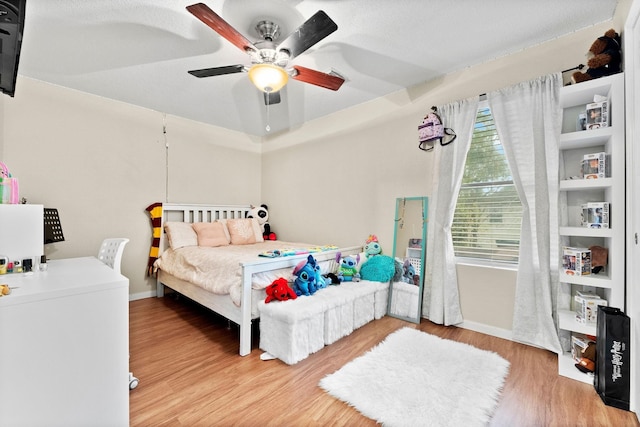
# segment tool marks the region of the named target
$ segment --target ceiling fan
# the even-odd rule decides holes
[[[256,87],[263,92],[266,105],[276,104],[280,102],[279,90],[287,84],[289,78],[336,91],[346,81],[342,77],[334,73],[329,74],[296,65],[287,68],[290,61],[338,29],[337,24],[324,12],[320,10],[278,44],[274,43],[280,37],[280,29],[276,23],[265,20],[259,22],[255,28],[263,39],[252,43],[205,4],[196,3],[185,8],[204,23],[251,57],[251,67],[240,64],[187,71],[198,78],[246,72]]]

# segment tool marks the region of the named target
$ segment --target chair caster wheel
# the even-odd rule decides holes
[[[134,377],[132,373],[130,373],[129,376],[129,389],[131,390],[135,389],[138,385],[139,383],[139,379],[135,377]]]

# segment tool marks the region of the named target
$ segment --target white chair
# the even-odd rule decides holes
[[[98,259],[119,273],[121,272],[121,261],[125,245],[129,242],[129,238],[108,238],[103,241],[98,254]]]
[[[129,240],[128,238],[108,238],[103,241],[98,254],[98,259],[108,266],[119,273],[121,272],[121,262],[124,249]],[[130,371],[129,376],[129,389],[132,390],[139,384],[139,380]]]

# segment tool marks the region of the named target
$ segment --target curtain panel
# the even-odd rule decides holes
[[[560,72],[489,93],[487,97],[523,208],[519,261],[516,285],[514,313],[512,332],[514,340],[530,344],[560,353],[561,349],[557,331],[555,310],[557,301],[559,248],[558,227],[559,159],[558,139],[561,131],[562,111],[559,100],[562,79]]]
[[[460,307],[457,275],[451,228],[458,195],[464,173],[464,168],[471,141],[479,100],[478,96],[436,107],[445,126],[454,130],[458,136],[454,143],[444,146],[434,144],[433,190],[429,202],[427,252],[425,263],[425,280],[423,300],[423,316],[435,323],[446,325],[453,325],[461,323],[463,319]]]

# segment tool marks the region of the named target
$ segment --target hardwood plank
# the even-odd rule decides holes
[[[371,348],[397,329],[408,326],[445,338],[467,343],[499,354],[511,362],[510,372],[491,426],[623,426],[640,427],[635,414],[604,405],[591,386],[557,375],[557,356],[547,351],[455,327],[443,327],[424,320],[419,326],[388,317],[370,323],[295,365],[290,366],[278,360],[261,361],[256,332],[251,354],[242,358],[238,355],[239,331],[235,325],[229,326],[226,320],[186,299],[165,297],[139,300],[130,303],[130,368],[140,380],[139,386],[130,392],[130,418],[132,427],[153,426],[326,426],[376,426],[375,422],[361,415],[358,411],[325,393],[318,385],[320,379]]]

